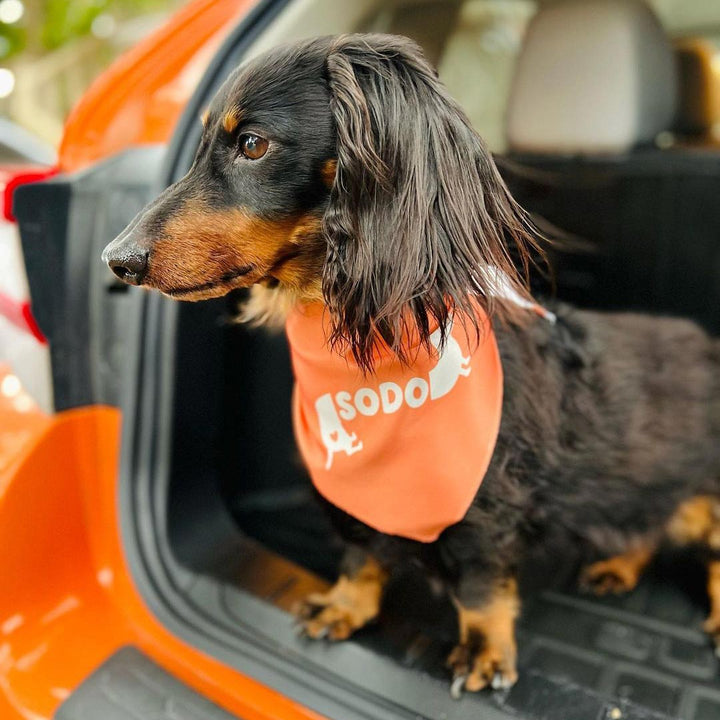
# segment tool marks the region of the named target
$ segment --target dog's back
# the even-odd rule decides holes
[[[530,448],[538,472],[527,474],[533,504],[548,521],[564,527],[575,536],[585,538],[606,553],[622,552],[629,537],[661,529],[682,501],[697,495],[720,493],[720,340],[711,339],[692,321],[632,314],[605,314],[560,307],[556,326],[536,322],[529,333],[510,331],[498,334],[506,376],[506,406],[501,434],[508,458],[521,447]]]

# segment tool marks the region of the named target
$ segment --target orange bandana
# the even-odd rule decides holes
[[[298,444],[316,489],[330,502],[379,532],[432,543],[445,528],[463,519],[487,471],[499,432],[503,387],[503,375],[496,340],[486,316],[481,318],[486,329],[477,348],[474,331],[466,333],[460,323],[450,329],[445,347],[438,353],[440,334],[437,330],[431,337],[433,353],[421,349],[411,368],[403,367],[389,351],[382,354],[373,376],[363,377],[352,357],[341,357],[327,347],[325,306],[319,304],[293,309],[286,324],[296,382],[293,400],[293,421]]]

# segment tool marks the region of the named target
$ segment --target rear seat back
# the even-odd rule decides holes
[[[715,332],[720,329],[720,152],[707,148],[658,147],[654,140],[670,138],[678,112],[679,90],[674,50],[648,6],[633,0],[570,0],[542,8],[532,20],[516,68],[507,115],[508,162],[504,173],[516,197],[526,208],[573,235],[591,242],[594,252],[553,256],[558,296],[582,305],[610,309],[626,308],[693,316]]]

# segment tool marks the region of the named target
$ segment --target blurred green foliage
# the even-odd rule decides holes
[[[22,0],[26,11],[18,22],[11,24],[0,23],[0,61],[4,61],[24,51],[40,54],[60,47],[78,38],[91,34],[93,29],[93,23],[100,15],[108,15],[117,21],[168,7],[172,3],[167,0]]]
[[[26,37],[26,31],[18,24],[9,25],[0,22],[0,59],[4,59],[17,53],[25,47]]]

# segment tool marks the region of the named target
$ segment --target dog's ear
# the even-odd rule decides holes
[[[337,138],[337,171],[323,225],[329,246],[322,288],[333,322],[332,344],[350,349],[364,372],[372,369],[376,343],[388,345],[403,361],[410,361],[403,339],[416,330],[427,347],[434,324],[444,330],[451,311],[478,326],[472,303],[477,302],[490,314],[510,314],[509,306],[496,302],[488,279],[494,276],[487,268],[503,270],[511,287],[525,297],[529,248],[536,245],[527,216],[511,197],[483,143],[459,107],[447,93],[417,45],[408,39],[387,35],[358,35],[337,37],[329,50],[326,67]]]

